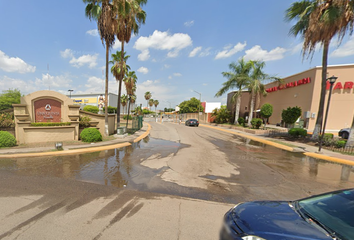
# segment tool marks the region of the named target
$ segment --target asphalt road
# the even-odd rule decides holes
[[[151,136],[133,147],[118,151],[105,151],[95,154],[55,158],[7,159],[0,160],[0,239],[217,239],[223,214],[235,203],[242,201],[279,199],[289,200],[336,189],[354,187],[353,168],[320,161],[239,138],[232,134],[201,127],[190,127],[166,122],[161,124],[152,122]]]

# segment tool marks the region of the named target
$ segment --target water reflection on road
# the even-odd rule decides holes
[[[206,191],[190,189],[165,182],[159,178],[160,173],[166,170],[167,166],[155,169],[149,168],[141,164],[142,161],[154,156],[158,158],[166,158],[177,153],[180,149],[188,146],[179,143],[146,137],[141,141],[128,147],[73,156],[59,156],[30,158],[8,159],[0,160],[0,169],[10,171],[20,175],[28,175],[58,177],[113,186],[119,188],[125,187],[135,189],[174,194],[185,196],[197,196],[201,198],[208,199]],[[240,166],[240,175],[231,177],[223,180],[239,185],[245,185],[250,186],[254,185],[271,184],[261,182],[267,178],[258,177],[258,181],[248,173],[254,171],[249,169],[253,161],[255,166],[263,165],[272,170],[268,172],[276,172],[292,181],[301,181],[305,184],[309,181],[327,184],[336,188],[354,187],[354,171],[352,166],[341,165],[310,158],[298,153],[292,153],[244,139],[237,138],[237,142],[214,140],[210,141],[228,154],[230,161]],[[211,181],[218,180],[215,176],[200,176],[207,177]],[[230,196],[231,192],[219,193],[215,194]],[[270,182],[281,181],[274,177]],[[237,193],[236,188],[230,190]]]

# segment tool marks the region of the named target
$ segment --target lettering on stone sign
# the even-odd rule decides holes
[[[51,116],[52,119],[53,117],[54,116],[58,116],[61,114],[58,112],[37,112],[37,116],[42,116],[46,117]]]

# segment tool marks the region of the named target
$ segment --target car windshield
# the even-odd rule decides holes
[[[188,121],[198,121],[195,119],[191,119]]]
[[[328,231],[341,239],[354,239],[354,189],[353,189],[312,197],[298,201],[299,210],[307,216],[324,227]]]

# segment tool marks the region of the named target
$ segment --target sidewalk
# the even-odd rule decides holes
[[[265,136],[260,135],[256,135],[249,133],[243,132],[235,129],[229,128],[222,126],[215,126],[203,124],[199,126],[217,129],[237,135],[243,137],[259,142],[289,151],[294,152],[300,152],[307,156],[328,161],[354,166],[354,156],[335,152],[322,148],[321,153],[318,153],[318,146],[312,146],[307,144],[290,141],[284,140],[275,139]],[[286,144],[277,143],[274,141],[285,143]],[[297,146],[295,147],[289,147],[291,146]]]

